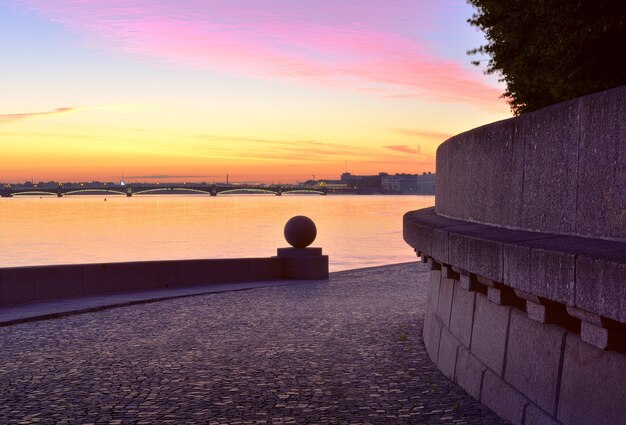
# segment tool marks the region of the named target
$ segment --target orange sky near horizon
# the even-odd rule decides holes
[[[426,1],[397,0],[384,4],[375,1],[326,3],[273,1],[261,4],[244,0],[219,5],[187,0],[174,7],[165,1],[131,0],[126,7],[114,7],[103,1],[80,3],[58,0],[11,0],[0,6],[0,39],[7,56],[0,77],[7,84],[0,102],[0,182],[45,181],[118,181],[124,176],[128,181],[224,181],[228,173],[231,182],[293,183],[313,178],[336,178],[345,171],[358,174],[434,172],[436,147],[453,134],[511,115],[507,103],[500,98],[501,84],[470,65],[465,51],[482,43],[482,37],[463,22],[472,12],[462,1],[444,1],[435,6]]]

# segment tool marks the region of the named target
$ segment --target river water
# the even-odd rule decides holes
[[[276,254],[276,248],[287,246],[283,236],[284,223],[293,215],[307,215],[315,221],[319,234],[313,245],[321,247],[330,257],[330,270],[334,271],[416,260],[415,254],[402,238],[402,216],[405,212],[434,205],[434,196],[283,195],[279,197],[271,195],[167,196],[138,195],[131,198],[120,196],[104,196],[4,198],[0,198],[0,267],[32,265],[132,261],[143,260],[247,257],[268,257]]]

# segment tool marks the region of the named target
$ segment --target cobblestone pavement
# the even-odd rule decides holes
[[[291,424],[319,423],[356,424],[506,424],[448,380],[430,362],[421,339],[427,278],[426,268],[416,263],[334,274],[329,281],[206,295],[131,306],[0,328],[0,424],[244,424],[248,423]]]

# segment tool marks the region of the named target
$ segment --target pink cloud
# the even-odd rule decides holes
[[[27,119],[45,116],[54,115],[65,113],[76,110],[76,108],[68,107],[63,107],[61,108],[57,108],[53,110],[49,111],[41,112],[19,113],[9,114],[0,114],[0,124],[10,123]]]
[[[432,101],[463,103],[494,110],[505,110],[507,105],[499,98],[501,90],[485,83],[481,76],[468,71],[455,61],[439,57],[429,49],[429,43],[415,35],[415,26],[436,26],[437,18],[453,4],[449,1],[434,2],[425,0],[354,1],[348,0],[337,2],[270,0],[261,2],[249,0],[183,0],[174,2],[163,0],[14,0],[29,10],[87,36],[88,42],[126,53],[157,58],[183,66],[257,78],[285,78],[328,86],[380,93],[384,96],[404,98],[420,98]]]
[[[415,155],[420,155],[421,153],[421,149],[419,146],[415,148],[410,147],[406,145],[390,145],[388,146],[382,146],[385,148],[390,150],[408,154]]]
[[[425,138],[438,140],[443,141],[451,137],[451,134],[421,129],[411,129],[399,128],[390,129],[391,132],[401,135],[413,138]]]

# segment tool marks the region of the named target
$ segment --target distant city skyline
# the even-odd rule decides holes
[[[0,42],[3,54],[2,78],[3,94],[0,98],[0,168],[3,180],[51,179],[59,181],[118,180],[121,176],[182,176],[233,175],[244,181],[298,181],[314,174],[325,179],[347,170],[355,174],[372,174],[383,168],[408,173],[433,172],[436,147],[450,136],[475,126],[511,116],[506,100],[499,98],[504,85],[470,64],[466,51],[484,43],[483,35],[466,23],[473,11],[463,0],[418,0],[314,2],[310,0],[259,2],[244,0],[213,2],[149,0],[75,2],[64,0],[8,0],[0,3]]]
[[[211,175],[200,176],[198,175],[188,176],[180,175],[176,176],[164,175],[132,176],[122,176],[116,179],[101,179],[89,178],[78,180],[70,180],[38,179],[32,178],[21,181],[11,181],[4,179],[0,176],[0,184],[22,185],[27,184],[36,184],[95,183],[118,184],[122,182],[130,184],[131,183],[209,183],[213,182],[239,184],[247,184],[252,183],[257,184],[298,184],[306,181],[315,180],[320,181],[345,180],[346,176],[351,176],[356,178],[366,176],[389,175],[389,176],[407,174],[413,175],[418,174],[435,174],[434,171],[425,171],[421,173],[398,173],[392,172],[380,171],[373,174],[366,174],[358,175],[347,172],[329,177],[312,175],[295,181],[284,181],[270,182],[247,180],[237,180],[236,176],[224,175],[225,176]]]

